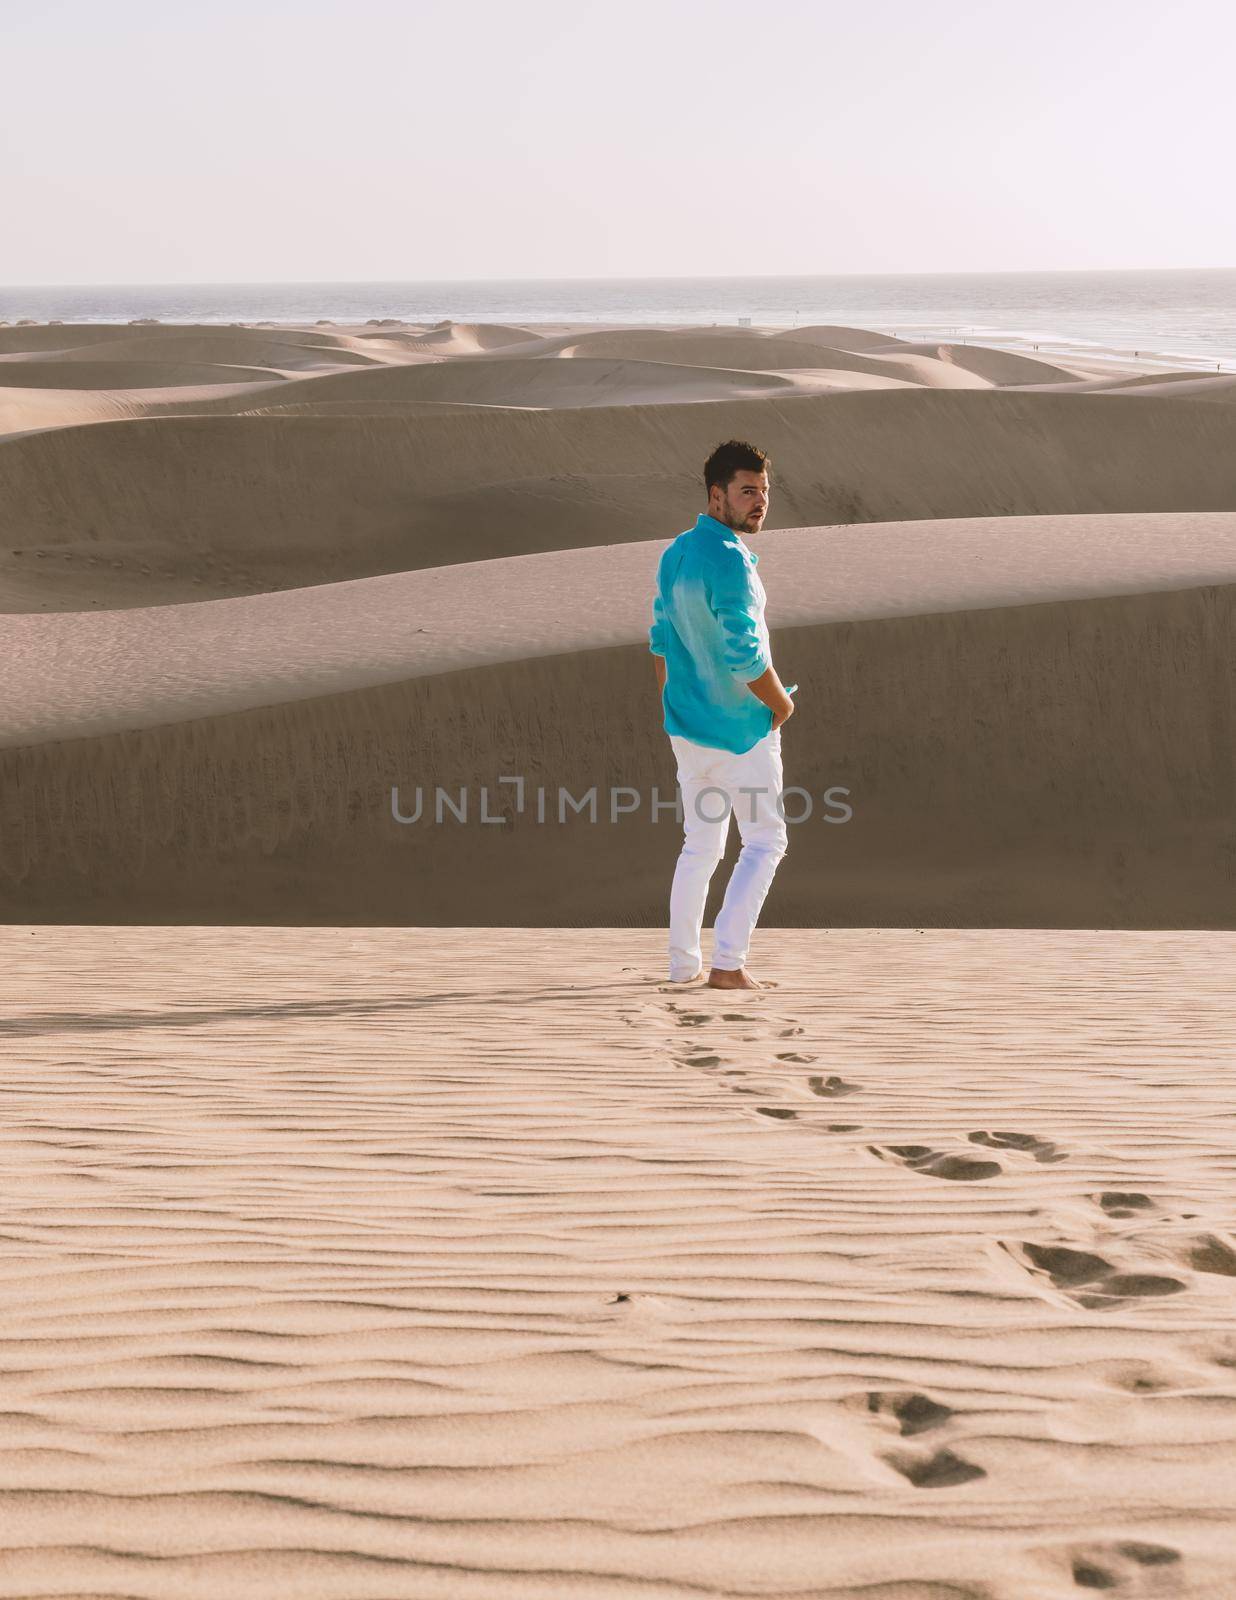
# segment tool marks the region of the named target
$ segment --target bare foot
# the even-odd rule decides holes
[[[710,970],[706,986],[722,989],[742,989],[746,990],[776,987],[776,983],[770,980],[761,981],[754,978],[743,968],[735,970],[721,969],[715,967]]]

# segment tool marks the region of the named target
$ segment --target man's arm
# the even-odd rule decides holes
[[[773,711],[773,728],[779,727],[794,711],[793,701],[786,692],[772,664],[758,679],[748,682],[747,688]]]
[[[743,679],[753,694],[773,712],[773,728],[779,727],[793,712],[794,706],[765,651],[756,621],[759,602],[746,561],[736,554],[732,557],[726,557],[714,573],[710,600],[711,608],[723,628],[725,660],[730,672]]]
[[[664,609],[660,592],[658,579],[658,588],[654,595],[653,604],[653,621],[649,631],[649,647],[654,657],[658,691],[664,690],[667,677],[665,626]]]

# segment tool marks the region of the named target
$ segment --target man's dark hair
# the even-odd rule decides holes
[[[726,489],[738,471],[760,472],[769,470],[771,465],[770,458],[759,448],[745,441],[731,439],[717,446],[707,460],[704,470],[705,489],[710,490],[713,485]]]

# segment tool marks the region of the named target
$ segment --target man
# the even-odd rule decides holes
[[[746,972],[749,944],[763,903],[789,839],[779,803],[782,789],[781,726],[795,708],[773,667],[764,613],[766,594],[755,569],[758,558],[742,540],[760,531],[769,506],[769,457],[748,442],[731,440],[716,447],[703,469],[709,508],[664,551],[659,563],[649,640],[662,697],[664,723],[676,758],[683,805],[684,839],[671,887],[669,951],[670,981],[690,983],[702,975],[701,932],[709,882],[724,852],[731,811],[736,815],[743,844],[715,924],[709,987],[726,989],[771,988]]]

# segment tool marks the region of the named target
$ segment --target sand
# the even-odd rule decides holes
[[[22,746],[0,753],[0,913],[6,920],[568,926],[661,925],[678,839],[672,809],[675,778],[645,647],[635,644],[501,662],[143,728]],[[1232,928],[1233,918],[1233,708],[1228,646],[1236,620],[1234,584],[785,629],[777,634],[784,667],[805,685],[784,736],[787,777],[811,802],[764,908],[769,926],[876,925]],[[841,821],[826,797],[836,789],[851,814]],[[464,821],[442,807],[439,789],[465,810]]]
[[[649,585],[666,540],[502,558],[235,599],[103,612],[0,616],[0,651],[11,663],[0,719],[0,747],[13,747],[176,723],[223,713],[543,656],[566,656],[648,641]],[[769,627],[802,629],[854,622],[1236,584],[1236,513],[1171,515],[983,518],[771,531],[758,536],[761,576],[770,592]]]
[[[619,931],[34,928],[1,932],[6,1064],[2,1595],[567,1600],[760,1596],[771,1600],[1061,1600],[1090,1592],[1226,1600],[1236,1585],[1236,1347],[1229,1138],[1236,946],[1230,934],[761,929],[755,956],[780,989],[740,999],[659,984],[662,933]]]
[[[0,646],[10,664],[0,722],[0,917],[20,921],[657,926],[676,847],[673,822],[650,810],[675,783],[645,643],[658,552],[700,510],[699,464],[719,437],[752,437],[772,452],[774,494],[762,548],[777,662],[802,688],[787,738],[787,778],[812,800],[764,914],[777,926],[1234,927],[1236,903],[1231,636],[1236,562],[1236,419],[1229,376],[1075,369],[967,344],[914,344],[858,329],[439,327],[0,328],[0,412],[16,425],[0,442]],[[531,818],[499,781],[506,775],[555,801],[597,788],[598,817]],[[468,796],[470,822],[400,823],[402,795],[439,791]],[[635,788],[638,814],[608,814],[609,791]],[[837,791],[853,813],[838,826],[824,797]]]
[[[1236,1236],[1230,1143],[1236,961],[1236,433],[1233,378],[1095,357],[1076,363],[849,329],[423,326],[0,327],[0,1046],[4,1061],[0,1600],[1058,1600],[1087,1593],[1227,1600],[1236,1592]],[[664,983],[666,898],[681,833],[646,633],[658,553],[702,508],[702,459],[726,436],[753,437],[773,454],[773,508],[758,551],[778,668],[802,686],[783,736],[791,839],[752,946],[752,967],[778,986],[742,997]]]
[[[1236,509],[1236,430],[1230,374],[1088,371],[972,345],[911,343],[856,329],[526,328],[449,324],[430,328],[29,327],[0,330],[0,612],[117,609],[254,594],[523,554],[670,537],[699,510],[698,464],[721,436],[755,437],[772,455],[776,482],[768,528],[969,517]]]
[[[42,430],[0,440],[7,548],[0,552],[0,596],[5,610],[84,609],[226,597],[526,553],[672,537],[700,510],[699,465],[719,438],[757,436],[772,455],[777,478],[768,528],[1005,515],[1236,510],[1236,411],[1229,405],[1144,397],[1134,405],[1114,396],[904,389],[692,403],[546,409],[442,407],[438,413],[320,416],[171,415]],[[278,384],[279,400],[317,380]]]

